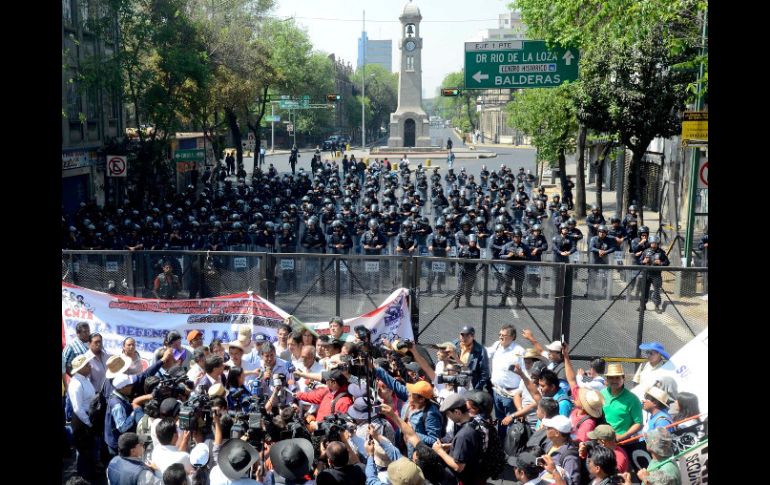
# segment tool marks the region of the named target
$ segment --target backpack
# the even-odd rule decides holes
[[[507,457],[495,426],[485,421],[481,421],[474,419],[470,423],[482,436],[483,448],[481,453],[480,462],[480,471],[488,478],[494,480],[503,472],[504,466],[507,462]]]
[[[508,426],[504,448],[506,455],[511,456],[516,456],[525,450],[528,441],[532,434],[530,427],[526,423],[519,421],[515,421]]]
[[[441,417],[441,426],[439,435],[439,439],[444,437],[446,433],[447,419],[448,419],[444,413],[439,413]],[[421,419],[422,423],[424,429],[427,429],[426,424],[428,410],[430,406],[436,406],[436,404],[430,401],[422,413]]]
[[[103,430],[107,409],[107,400],[103,392],[103,387],[92,397],[88,407],[87,413],[92,424],[92,428],[97,435],[100,435]]]

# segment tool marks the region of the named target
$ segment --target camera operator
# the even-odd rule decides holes
[[[385,439],[391,443],[395,442],[395,432],[392,426],[381,414],[381,403],[378,401],[371,401],[372,410],[367,414],[367,399],[363,397],[358,397],[347,411],[347,414],[355,421],[356,427],[353,438],[353,442],[357,445],[359,453],[365,456],[365,451],[363,447],[364,443],[368,438],[372,428],[379,434],[383,435]],[[369,415],[372,419],[369,423]]]
[[[346,412],[353,402],[347,391],[348,380],[338,368],[330,371],[323,371],[322,378],[327,387],[318,388],[308,392],[301,392],[294,394],[297,399],[313,404],[318,404],[319,406],[316,416],[315,421],[319,422],[324,419],[327,415]]]
[[[475,329],[470,326],[463,326],[460,331],[460,338],[454,342],[455,346],[455,351],[459,356],[460,362],[468,367],[472,374],[471,388],[478,390],[482,390],[486,388],[490,378],[489,360],[486,349],[479,343],[475,341]]]
[[[379,347],[372,345],[371,338],[371,331],[362,325],[359,325],[354,328],[355,336],[354,342],[361,344],[361,350],[373,358],[379,358],[383,356]]]

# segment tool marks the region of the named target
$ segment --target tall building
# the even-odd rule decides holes
[[[385,68],[388,72],[392,72],[392,40],[372,40],[368,38],[367,33],[363,30],[362,35],[358,40],[358,55],[357,68],[360,68],[364,62],[364,47],[366,47],[366,65],[377,64]]]
[[[105,183],[109,186],[109,177],[105,177],[106,154],[101,150],[105,142],[112,138],[125,136],[125,125],[120,92],[105,92],[97,90],[83,90],[77,79],[76,74],[81,65],[89,59],[105,60],[115,54],[119,48],[117,27],[117,14],[109,11],[105,4],[86,0],[62,0],[62,165],[62,202],[67,212],[76,210],[80,203],[95,199],[100,205],[105,203]],[[106,33],[99,35],[89,29],[89,21],[106,17],[114,19],[111,28]]]

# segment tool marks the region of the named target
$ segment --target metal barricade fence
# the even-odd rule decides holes
[[[544,255],[544,262],[512,262],[484,259],[459,262],[455,257],[338,255],[334,254],[182,251],[62,251],[62,281],[114,294],[154,298],[153,285],[164,261],[170,261],[183,286],[178,298],[205,298],[253,290],[303,321],[324,321],[337,314],[347,318],[374,310],[391,292],[402,287],[410,289],[411,316],[416,339],[425,344],[457,339],[461,326],[474,325],[478,342],[491,346],[501,325],[512,324],[520,331],[528,327],[541,343],[559,339],[563,333],[577,359],[601,356],[639,356],[638,344],[643,341],[659,341],[672,353],[708,326],[707,268],[651,267],[634,265],[630,253],[620,253],[606,265],[586,264],[587,253],[575,253],[570,264],[554,263],[550,252]],[[475,264],[475,270],[465,269],[462,264]]]

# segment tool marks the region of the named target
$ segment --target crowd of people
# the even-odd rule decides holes
[[[126,198],[120,207],[98,207],[95,202],[83,203],[77,213],[61,215],[62,248],[96,250],[228,250],[284,253],[392,255],[454,257],[461,260],[492,259],[507,261],[539,261],[574,262],[579,248],[589,253],[589,264],[611,264],[616,254],[630,253],[633,263],[654,267],[670,265],[657,236],[651,235],[648,227],[638,225],[637,207],[631,204],[625,217],[612,216],[607,221],[598,206],[592,206],[583,231],[558,193],[549,198],[535,176],[521,168],[516,172],[502,163],[496,172],[483,165],[478,181],[463,168],[457,172],[451,167],[442,177],[438,168],[428,169],[419,164],[413,171],[406,155],[399,161],[397,172],[387,159],[367,162],[345,154],[340,167],[335,159],[322,161],[320,151],[312,156],[310,172],[301,167],[297,172],[279,174],[274,165],[257,164],[248,184],[245,170],[228,157],[228,165],[205,171],[199,185],[191,185],[182,193],[153,196],[149,201]],[[496,285],[492,292],[501,295],[500,305],[514,304],[521,308],[526,276],[537,292],[539,277],[527,274],[523,265],[508,265],[504,271],[495,270]],[[456,308],[464,295],[466,305],[471,306],[471,290],[476,284],[478,265],[464,260],[457,268]],[[658,311],[662,311],[660,292],[662,280],[660,271],[649,271],[647,278],[634,278],[633,284],[644,289],[645,302],[651,295]],[[432,295],[434,282],[441,293],[447,274],[430,270],[426,294]],[[294,269],[281,269],[288,282]]]
[[[542,345],[527,328],[520,334],[526,347],[517,342],[517,328],[504,324],[496,342],[487,348],[477,342],[474,327],[464,326],[455,341],[432,345],[436,355],[406,339],[374,344],[366,327],[355,327],[349,335],[341,318],[333,317],[329,323],[329,333],[320,335],[301,325],[280,325],[275,342],[248,326],[240,326],[235,341],[206,340],[205,332],[194,329],[184,336],[175,331],[167,332],[163,345],[148,362],[139,356],[134,338],[126,338],[120,353],[111,355],[102,348],[102,337],[82,321],[62,354],[65,454],[72,453],[75,465],[67,484],[104,483],[105,475],[111,484],[337,484],[354,485],[481,484],[511,471],[520,484],[596,485],[642,483],[650,485],[680,485],[679,468],[669,459],[678,451],[676,437],[686,431],[699,440],[708,434],[695,394],[678,391],[674,379],[657,379],[654,373],[671,357],[660,343],[650,342],[640,345],[646,359],[631,380],[645,391],[641,400],[629,390],[622,365],[595,359],[583,370],[571,361],[568,343],[557,341]],[[640,449],[650,455],[647,464],[634,464]]]

